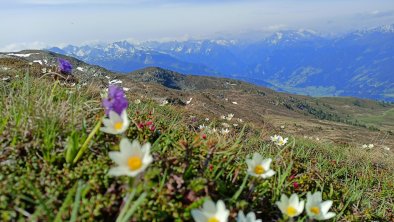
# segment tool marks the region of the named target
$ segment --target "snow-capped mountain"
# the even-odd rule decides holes
[[[379,99],[394,100],[394,24],[380,27],[356,31],[339,36],[323,36],[311,30],[293,30],[277,32],[259,41],[251,42],[246,42],[234,40],[200,40],[157,42],[144,42],[136,45],[128,42],[117,42],[105,45],[93,46],[70,46],[60,49],[54,47],[50,50],[76,57],[84,61],[102,66],[108,69],[116,71],[127,72],[148,66],[157,66],[183,73],[230,77],[272,87],[277,89],[294,93],[323,96],[336,95],[346,95]]]
[[[86,62],[93,64],[102,66],[113,71],[122,72],[126,72],[150,66],[157,66],[169,69],[174,69],[180,72],[187,73],[198,73],[208,75],[213,75],[217,72],[201,64],[194,64],[179,60],[168,54],[147,48],[146,47],[133,45],[126,41],[121,41],[103,45],[90,46],[88,45],[78,47],[72,45],[62,48],[50,48],[49,50],[54,52],[76,57]]]

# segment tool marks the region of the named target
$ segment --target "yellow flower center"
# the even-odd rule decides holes
[[[131,156],[133,157],[129,157],[127,163],[128,163],[128,167],[132,170],[134,171],[140,169],[142,165],[142,161],[140,157],[136,156]]]
[[[294,207],[290,206],[288,208],[287,206],[286,213],[287,215],[291,217],[295,216],[297,213],[297,211]]]
[[[263,174],[265,172],[264,168],[260,165],[257,165],[254,170],[256,174]]]
[[[121,130],[123,126],[123,122],[117,122],[114,124],[114,128],[117,130]]]
[[[208,219],[208,222],[219,222],[219,221],[216,217],[212,217]]]
[[[310,210],[313,214],[318,215],[320,214],[320,209],[317,207],[311,207]]]

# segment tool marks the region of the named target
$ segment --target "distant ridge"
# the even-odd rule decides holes
[[[72,56],[92,64],[99,65],[113,71],[127,73],[133,70],[154,66],[176,71],[181,73],[210,76],[227,77],[246,81],[278,90],[293,93],[316,96],[351,96],[390,101],[394,101],[394,25],[386,25],[379,27],[352,32],[341,36],[331,37],[322,36],[312,30],[293,30],[277,32],[257,42],[248,43],[237,40],[201,40],[158,42],[144,42],[136,45],[125,41],[108,44],[91,46],[69,46],[62,48],[51,48],[50,51]]]

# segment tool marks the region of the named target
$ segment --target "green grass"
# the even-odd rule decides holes
[[[391,109],[384,112],[380,115],[366,115],[358,117],[356,118],[360,121],[367,124],[371,124],[379,126],[382,125],[382,124],[391,126],[394,130],[394,108]]]
[[[318,143],[288,135],[291,141],[283,148],[278,148],[260,136],[262,130],[247,123],[231,130],[230,135],[208,134],[207,139],[203,139],[197,127],[204,122],[205,117],[194,113],[196,120],[181,107],[161,106],[148,98],[140,104],[131,104],[128,110],[129,118],[134,121],[127,133],[129,139],[137,139],[141,142],[151,142],[154,161],[144,174],[133,181],[124,177],[111,177],[107,175],[109,168],[115,164],[108,157],[109,151],[118,149],[119,137],[99,132],[93,136],[86,150],[77,162],[66,161],[67,147],[74,147],[74,156],[103,114],[99,92],[92,87],[81,87],[68,88],[51,81],[33,79],[26,76],[1,85],[0,90],[2,117],[0,121],[0,221],[116,221],[125,221],[129,218],[139,221],[184,221],[191,220],[190,210],[200,207],[207,196],[215,200],[223,199],[234,216],[241,208],[244,212],[255,211],[263,221],[278,220],[282,216],[275,204],[282,194],[296,193],[305,200],[307,191],[323,190],[323,198],[334,200],[332,211],[337,213],[335,220],[351,221],[388,220],[393,219],[394,194],[393,175],[390,170],[372,164],[366,155],[356,156],[352,147]],[[273,159],[272,168],[278,173],[268,180],[258,180],[246,175],[246,160],[254,151]],[[157,130],[140,129],[135,125],[152,120]],[[214,119],[209,125],[219,127],[223,120]],[[294,182],[298,182],[298,187],[293,186]],[[128,95],[129,100],[135,99]]]

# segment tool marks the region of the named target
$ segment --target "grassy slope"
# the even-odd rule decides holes
[[[307,191],[324,190],[323,198],[334,200],[333,210],[339,215],[336,219],[349,221],[393,219],[394,193],[392,170],[370,162],[370,153],[361,149],[356,157],[351,147],[325,143],[318,143],[289,135],[290,143],[284,148],[275,147],[267,141],[270,133],[250,123],[233,128],[230,135],[209,134],[207,140],[203,139],[197,128],[201,123],[219,127],[223,121],[211,118],[210,122],[205,122],[205,116],[200,116],[184,107],[170,106],[163,107],[146,97],[141,104],[129,106],[129,116],[136,123],[153,121],[157,128],[155,132],[132,125],[127,133],[130,139],[138,138],[142,142],[151,141],[154,163],[139,181],[137,196],[145,191],[149,195],[133,215],[137,221],[190,220],[190,210],[200,206],[203,198],[209,196],[215,200],[223,199],[234,217],[240,208],[247,212],[254,209],[263,220],[278,219],[281,214],[274,204],[282,192],[288,194],[295,192],[305,198]],[[74,132],[85,138],[103,112],[100,106],[100,95],[95,86],[67,88],[50,81],[33,79],[26,77],[2,83],[0,87],[0,107],[3,116],[0,121],[0,208],[2,220],[68,220],[74,212],[78,221],[111,221],[118,215],[124,199],[128,192],[129,179],[109,177],[106,172],[113,164],[108,157],[108,151],[118,149],[119,138],[101,133],[95,136],[88,151],[76,165],[66,164],[64,158],[64,148],[67,137]],[[264,181],[247,178],[245,187],[237,198],[236,194],[245,178],[245,158],[256,150],[265,156],[273,158],[273,169],[278,173],[272,178]],[[75,194],[79,194],[81,201],[74,201]],[[79,180],[84,181],[80,187],[76,185]],[[137,98],[132,94],[128,94],[129,99]],[[295,188],[293,182],[298,182],[299,187]],[[248,190],[253,182],[255,188]],[[290,175],[295,175],[295,179],[290,179]]]

